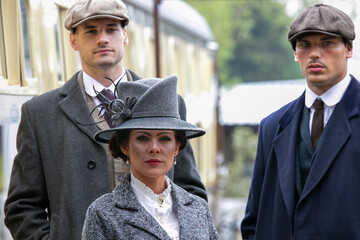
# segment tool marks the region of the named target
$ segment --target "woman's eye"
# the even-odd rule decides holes
[[[137,137],[137,140],[142,141],[146,141],[147,139],[148,138],[144,136],[141,136]]]
[[[159,140],[164,141],[170,141],[172,139],[169,137],[163,137]]]

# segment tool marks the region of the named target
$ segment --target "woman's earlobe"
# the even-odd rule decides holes
[[[129,155],[128,152],[127,146],[120,146],[120,148],[121,152],[128,156]]]

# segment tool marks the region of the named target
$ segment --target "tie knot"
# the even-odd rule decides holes
[[[323,110],[323,100],[322,102],[321,98],[317,98],[314,102],[313,105],[316,111],[317,110]]]
[[[114,94],[113,92],[108,89],[104,88],[98,95],[99,100],[103,102],[107,101],[111,101],[115,99]]]

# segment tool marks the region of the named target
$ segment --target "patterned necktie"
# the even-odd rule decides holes
[[[314,149],[316,149],[316,148],[324,127],[324,116],[323,101],[319,98],[318,98],[314,101],[313,105],[315,109],[315,111],[313,117],[311,134],[311,138],[313,145]]]
[[[114,99],[114,95],[109,89],[105,89],[105,88],[100,92],[108,99],[103,98],[99,93],[97,96],[100,101],[103,102],[113,101]],[[110,114],[106,111],[104,113],[104,117],[110,128],[113,128],[115,125],[112,124],[112,122]]]

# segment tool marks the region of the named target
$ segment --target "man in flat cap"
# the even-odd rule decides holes
[[[243,239],[281,240],[311,240],[315,239],[338,240],[360,239],[360,99],[360,85],[354,76],[348,74],[348,59],[352,57],[352,42],[355,37],[354,26],[350,18],[337,8],[327,5],[320,4],[306,8],[292,23],[287,36],[294,51],[295,61],[299,63],[301,70],[307,81],[306,89],[301,96],[264,119],[260,122],[258,146],[253,175],[245,216],[241,224],[241,228]]]
[[[123,56],[125,47],[128,43],[126,27],[129,21],[127,7],[119,0],[80,0],[69,9],[65,19],[65,26],[70,32],[70,43],[74,50],[79,52],[83,71],[78,72],[62,87],[32,99],[23,105],[17,141],[18,153],[14,160],[8,195],[5,205],[5,223],[15,239],[60,239],[73,240],[80,239],[86,211],[91,202],[103,194],[110,192],[129,171],[129,167],[120,159],[113,159],[108,153],[108,147],[94,140],[95,133],[110,127],[107,122],[93,124],[102,121],[98,116],[99,110],[95,107],[105,99],[98,98],[97,93],[107,89],[113,93],[115,86],[109,79],[113,80],[115,84],[121,81],[135,81],[140,78],[123,66]],[[193,152],[190,146],[180,153],[176,166],[169,172],[169,176],[174,182],[188,191],[206,199],[206,193],[195,164]],[[179,111],[181,118],[185,118],[186,113],[184,100],[179,96]],[[90,117],[90,111],[95,108],[97,112]]]

